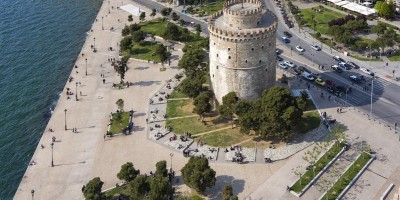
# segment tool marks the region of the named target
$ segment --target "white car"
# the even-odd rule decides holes
[[[280,68],[284,69],[288,69],[288,66],[283,62],[281,62],[278,64]]]
[[[297,66],[297,65],[290,61],[285,61],[284,64],[286,64],[288,66],[293,67],[291,68],[296,68]]]
[[[366,68],[362,68],[361,66],[360,70],[365,73],[371,76],[374,76],[374,72],[373,72],[370,70]]]
[[[307,72],[303,72],[303,77],[308,80],[310,81],[314,81],[315,78],[309,73]]]
[[[321,49],[319,46],[315,45],[311,45],[312,48],[317,51],[320,51]]]
[[[300,46],[296,46],[296,50],[300,52],[304,52],[305,50]]]

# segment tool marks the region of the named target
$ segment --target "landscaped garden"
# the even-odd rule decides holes
[[[298,133],[306,133],[314,129],[319,127],[321,120],[319,113],[316,111],[309,111],[303,113],[301,122],[302,122],[298,128]]]
[[[190,99],[185,99],[181,100],[169,100],[167,106],[167,114],[168,118],[171,118],[185,116],[193,115],[192,111],[193,109],[193,101]]]
[[[315,10],[320,9],[317,7],[313,7],[315,8],[302,9],[300,10],[302,15],[303,15],[303,19],[306,25],[312,29],[314,29],[314,25],[313,20],[317,23],[315,27],[316,31],[321,33],[322,34],[329,34],[329,29],[328,22],[329,22],[334,19],[340,18],[346,16],[342,14],[328,9],[324,8],[322,12],[316,12]]]
[[[304,173],[301,173],[301,177],[291,186],[291,188],[294,192],[299,193],[304,189],[323,168],[339,153],[344,146],[345,144],[336,141],[334,145],[318,160],[315,163],[313,168],[305,171]]]
[[[160,57],[156,55],[156,51],[158,46],[157,43],[158,42],[148,41],[141,41],[137,43],[134,43],[129,51],[125,51],[120,55],[124,56],[127,55],[131,55],[131,57],[144,60],[148,60],[160,62]]]
[[[224,1],[225,0],[216,0],[205,4],[198,9],[202,11],[202,12],[207,13],[210,15],[211,15],[222,9]]]
[[[167,120],[166,122],[166,126],[168,127],[172,127],[173,129],[172,131],[177,134],[182,134],[186,132],[191,132],[192,136],[196,134],[210,131],[230,126],[228,123],[228,120],[221,119],[219,116],[209,117],[205,117],[203,121],[205,122],[201,122],[199,117],[197,116],[193,116],[195,117],[188,117],[177,119]]]
[[[208,145],[218,147],[229,147],[244,141],[252,138],[254,136],[251,136],[247,134],[240,133],[240,129],[239,128],[235,128],[233,129],[229,128],[227,129],[218,131],[207,134],[200,136],[197,139],[195,136],[195,139],[200,141]],[[254,143],[253,146],[251,147],[254,147]]]
[[[371,158],[371,154],[364,152],[362,152],[362,153],[357,159],[347,170],[336,182],[331,189],[329,189],[326,193],[321,199],[335,200],[340,194],[348,185],[355,177],[368,162]]]
[[[121,113],[113,113],[112,116],[110,129],[109,133],[114,134],[122,133],[127,127],[128,127],[130,118],[129,114],[131,113],[127,112],[123,112]]]

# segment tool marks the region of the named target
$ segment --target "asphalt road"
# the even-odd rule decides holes
[[[331,70],[330,71],[330,66],[338,63],[331,57],[333,56],[323,51],[314,51],[309,43],[304,40],[305,36],[296,32],[292,32],[284,22],[281,14],[277,8],[275,2],[270,0],[263,0],[265,7],[275,13],[278,18],[279,22],[277,33],[277,45],[284,45],[288,47],[292,47],[292,53],[300,54],[309,60],[314,62],[315,66],[321,65],[325,65],[325,70],[321,72],[317,67],[314,68],[309,66],[306,67],[315,72],[320,74],[323,80],[332,80],[338,86],[353,87],[352,92],[347,95],[343,94],[340,98],[347,100],[349,104],[359,108],[366,113],[370,113],[371,95],[371,90],[367,91],[362,90],[365,86],[371,88],[372,78],[356,69],[346,70],[342,73],[337,73]],[[380,119],[392,124],[395,122],[400,122],[400,99],[399,86],[381,78],[380,79],[378,74],[376,79],[374,79],[373,90],[373,107],[372,111],[374,118]],[[180,17],[180,19],[202,25],[202,32],[208,34],[207,23],[196,19],[188,15],[177,13]],[[164,8],[164,6],[151,0],[134,0],[137,2],[149,8],[155,8],[159,11]],[[364,75],[366,80],[359,84],[352,84],[348,78],[352,74],[359,75]],[[293,36],[290,39],[291,43],[282,43],[283,31],[287,31],[291,32]],[[294,48],[299,45],[304,48],[305,52],[300,53]],[[321,48],[327,48],[325,45]],[[360,66],[364,68],[369,66]],[[305,66],[300,63],[296,64]],[[319,46],[322,46],[319,44],[315,43]],[[290,58],[284,58],[286,59],[290,60]]]

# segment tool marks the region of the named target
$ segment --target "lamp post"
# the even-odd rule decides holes
[[[76,96],[76,101],[78,101],[78,94],[77,96],[78,92],[77,94],[78,90],[77,92],[78,82],[76,82],[76,93],[75,98]]]
[[[86,66],[85,65],[86,77],[88,73],[87,72],[87,58],[85,58]]]
[[[67,113],[67,109],[64,110],[65,114],[65,130],[67,130],[67,122],[66,117]]]
[[[102,16],[102,30],[104,30],[103,21],[104,16],[103,18]]]
[[[54,144],[52,141],[51,146],[52,151],[51,158],[51,167],[54,167],[53,154],[53,148]]]
[[[92,39],[94,39],[93,52],[96,52],[95,43],[95,37]]]
[[[170,153],[171,160],[170,165],[170,171],[172,174],[172,158],[174,154],[172,153]]]
[[[34,195],[35,191],[33,189],[31,190],[32,200],[34,200]]]
[[[373,101],[372,103],[373,99],[373,86],[374,80],[373,82],[374,78],[373,76],[371,83],[372,81],[371,88],[371,97],[370,101],[371,99],[370,106],[370,116],[372,119],[372,110],[373,104],[372,106]]]

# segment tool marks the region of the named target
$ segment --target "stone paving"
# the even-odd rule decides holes
[[[236,147],[235,150],[232,150],[228,149],[229,151],[225,153],[225,160],[228,161],[233,161],[239,158],[239,156],[240,154],[243,158],[243,162],[255,162],[256,160],[255,158],[257,149],[255,148],[248,148]]]
[[[214,160],[214,161],[218,159],[218,156],[219,148],[210,146],[208,145],[201,145],[201,146],[197,144],[197,146],[195,147],[188,148],[189,154],[189,156],[203,156],[207,158],[209,160]]]

